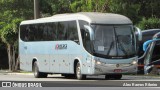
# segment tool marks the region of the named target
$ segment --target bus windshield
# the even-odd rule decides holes
[[[111,25],[113,26],[109,25],[92,25],[92,27],[94,31],[95,39],[93,43],[93,48],[94,46],[93,53],[97,56],[109,58],[128,58],[134,56],[136,53],[135,40],[133,32],[132,27],[131,25],[115,25],[117,26]]]

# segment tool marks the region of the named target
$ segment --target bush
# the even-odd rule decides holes
[[[143,18],[142,21],[141,20],[137,26],[143,30],[147,29],[151,29],[160,28],[160,19],[159,18],[155,18],[153,17],[151,18],[147,18],[149,19]]]

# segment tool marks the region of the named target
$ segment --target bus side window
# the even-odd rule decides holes
[[[91,53],[91,43],[90,36],[89,32],[86,32],[85,30],[84,35],[84,42],[86,50]]]
[[[54,21],[53,23],[49,23],[47,24],[48,28],[48,39],[52,41],[53,40],[57,40],[57,30],[56,23]]]
[[[67,36],[66,38],[67,32],[67,24],[66,23],[68,22],[58,22],[58,28],[57,32],[58,36],[58,40],[67,40]]]
[[[67,40],[67,36],[68,30],[67,32],[68,27],[68,23],[67,22],[63,22],[64,26],[63,32],[62,37],[63,35],[63,40]]]
[[[28,33],[28,41],[34,41],[34,33],[32,29],[32,26],[31,25],[27,25],[26,31],[27,29]]]
[[[28,31],[26,29],[27,25],[21,25],[20,28],[20,36],[21,40],[26,41],[28,41]]]
[[[19,28],[21,29],[20,32],[20,38],[24,41],[33,41],[34,39],[34,33],[32,29],[34,28],[32,24],[32,26],[30,25],[23,25]]]
[[[88,25],[89,24],[85,21],[79,20],[80,29],[83,43],[84,48],[89,52],[91,53],[91,45],[89,32],[86,32],[84,26],[84,25]]]
[[[76,21],[69,21],[68,24],[68,40],[70,40],[74,41],[79,44],[78,34]]]

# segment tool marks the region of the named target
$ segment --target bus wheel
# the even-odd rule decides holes
[[[86,79],[86,75],[82,75],[81,73],[81,69],[79,61],[76,66],[76,78],[80,80]]]
[[[34,63],[33,69],[34,77],[37,78],[43,78],[47,77],[48,74],[46,73],[39,72],[39,68],[36,60]]]

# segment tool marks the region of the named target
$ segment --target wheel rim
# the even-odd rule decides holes
[[[76,71],[77,77],[78,78],[80,78],[81,72],[80,68],[80,64],[78,62],[76,70],[77,69]]]
[[[36,77],[38,73],[37,70],[38,69],[35,64],[34,69],[34,74]]]

